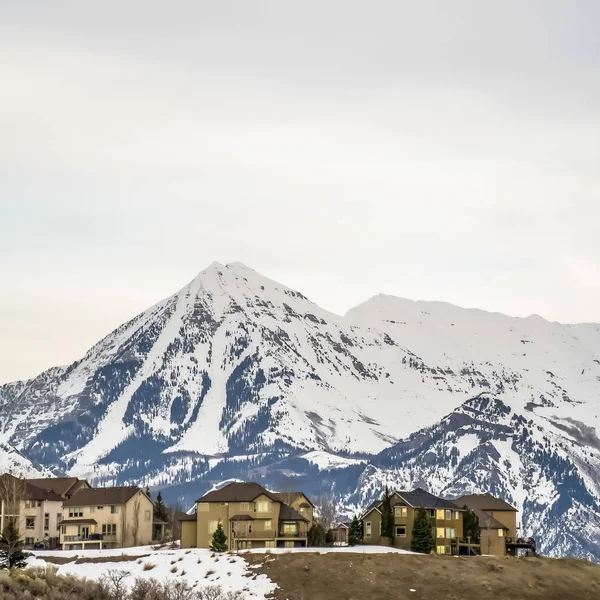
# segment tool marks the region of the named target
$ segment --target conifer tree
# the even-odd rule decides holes
[[[225,534],[221,521],[219,521],[216,529],[213,534],[212,542],[209,548],[215,552],[226,552],[228,548],[227,547],[227,537]]]
[[[148,486],[146,486],[145,493],[148,497],[149,498],[151,499],[151,494],[150,490]]]
[[[26,556],[23,551],[24,543],[19,533],[18,527],[14,519],[9,518],[0,536],[0,569],[26,568]]]
[[[161,493],[159,491],[154,507],[154,517],[155,519],[167,522],[169,520],[166,507],[163,502]]]
[[[469,509],[465,506],[466,511],[463,515],[463,536],[466,538],[470,538],[471,543],[479,543],[480,539],[480,525],[478,516],[475,512]]]
[[[433,537],[432,524],[428,511],[420,507],[417,512],[413,525],[411,544],[411,550],[417,552],[427,554],[431,553],[434,546],[434,541]]]
[[[363,530],[362,521],[355,515],[350,525],[348,538],[348,542],[350,546],[361,544],[363,541]]]
[[[380,507],[382,515],[381,518],[381,536],[388,538],[393,539],[393,533],[394,521],[391,503],[391,495],[388,487],[386,486],[383,497],[383,501]]]

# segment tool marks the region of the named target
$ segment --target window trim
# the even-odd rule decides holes
[[[395,537],[402,538],[406,538],[407,536],[407,527],[405,526],[396,526],[395,529]],[[399,530],[404,530],[404,533],[402,534],[398,533]]]
[[[368,538],[372,537],[372,523],[371,521],[367,521],[366,523],[365,521],[365,537],[369,537]]]

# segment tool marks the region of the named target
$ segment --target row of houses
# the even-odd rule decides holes
[[[535,540],[518,538],[517,509],[504,501],[489,494],[468,495],[452,500],[438,497],[419,488],[409,492],[392,491],[390,501],[393,513],[393,538],[382,536],[382,501],[373,502],[361,516],[363,524],[363,540],[364,544],[385,545],[410,550],[413,526],[418,510],[423,509],[427,511],[431,520],[432,535],[435,541],[434,550],[439,554],[486,554],[500,556],[535,553]],[[255,483],[235,482],[198,498],[194,513],[183,517],[181,524],[181,547],[186,548],[206,548],[210,546],[213,534],[220,522],[227,536],[229,550],[252,548],[294,548],[308,546],[308,533],[313,524],[315,506],[303,492],[274,493]],[[479,529],[475,539],[464,535],[464,517],[468,509],[478,517]],[[331,529],[333,543],[347,544],[350,523],[342,523]]]
[[[87,481],[73,478],[20,479],[7,474],[0,476],[0,531],[4,531],[7,520],[12,519],[17,525],[27,548],[41,547],[52,548],[60,546],[66,550],[114,548],[149,544],[164,537],[166,522],[154,520],[154,504],[145,492],[136,486],[100,488],[92,488]]]

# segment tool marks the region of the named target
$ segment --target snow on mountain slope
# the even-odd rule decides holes
[[[422,471],[422,483],[434,490],[468,488],[484,485],[478,475],[446,466],[450,450],[466,456],[486,444],[494,445],[489,455],[498,456],[497,487],[523,508],[526,527],[533,527],[542,503],[527,512],[525,507],[534,487],[554,491],[562,508],[566,492],[577,488],[583,497],[600,498],[596,461],[600,412],[600,325],[562,325],[534,317],[520,319],[438,303],[415,302],[379,295],[341,317],[321,309],[298,292],[266,278],[240,263],[225,265],[214,263],[178,292],[147,310],[105,337],[74,364],[50,370],[31,380],[0,386],[0,441],[33,462],[106,484],[139,483],[159,487],[187,502],[224,480],[261,477],[274,488],[306,486],[314,494],[332,491],[341,500],[358,506],[390,473],[408,483],[406,472],[382,461],[387,451],[422,431],[455,423],[467,403],[484,396],[507,408],[514,419],[527,421],[533,456],[525,459],[517,441],[524,430],[507,435],[502,427],[492,428],[482,440],[482,424],[474,420],[453,437],[449,429],[437,446],[415,445],[413,470],[431,461],[433,468]],[[531,459],[539,470],[537,444],[568,462],[579,479],[565,487],[557,477],[542,482],[523,476]],[[572,542],[548,545],[549,551],[588,551],[583,533]],[[556,510],[543,520],[544,529],[560,535]],[[573,514],[595,520],[592,500]]]

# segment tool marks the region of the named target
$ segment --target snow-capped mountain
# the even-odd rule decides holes
[[[262,477],[271,487],[303,486],[312,493],[334,493],[342,505],[354,508],[376,495],[386,480],[401,488],[417,483],[447,494],[489,489],[516,503],[523,512],[523,531],[544,533],[547,553],[600,557],[600,550],[592,550],[600,533],[598,468],[600,464],[599,416],[600,412],[600,324],[562,325],[534,317],[519,319],[437,303],[414,302],[380,295],[341,316],[326,312],[300,294],[240,264],[213,264],[176,294],[159,303],[115,330],[69,367],[52,369],[31,380],[0,386],[0,441],[30,461],[101,483],[137,483],[164,488],[164,495],[189,500],[226,478]]]

